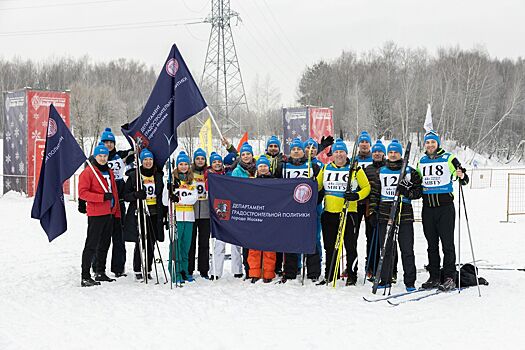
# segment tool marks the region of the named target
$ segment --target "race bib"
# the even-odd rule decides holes
[[[433,162],[431,163],[420,163],[421,170],[423,182],[423,186],[429,188],[441,187],[449,185],[451,182],[451,173],[447,162]]]
[[[103,176],[106,181],[106,185],[107,185],[108,192],[112,192],[111,183],[111,178],[109,174],[105,175],[105,173]]]
[[[208,195],[206,190],[204,178],[204,175],[196,174],[195,175],[195,184],[197,191],[198,196],[198,200],[206,200],[208,199]]]
[[[110,169],[112,169],[116,180],[120,180],[123,179],[124,175],[125,167],[123,160],[120,158],[119,158],[112,160],[108,161],[108,165]]]
[[[393,200],[399,180],[400,174],[398,173],[386,173],[380,172],[379,176],[381,183],[381,196],[382,200],[387,200],[385,201]],[[407,172],[405,178],[410,182],[411,177],[410,173]]]
[[[323,186],[327,192],[345,192],[347,188],[347,185],[349,173],[348,170],[333,170],[325,169],[323,176]],[[352,189],[357,189],[357,181],[352,181]]]
[[[285,178],[308,178],[308,169],[289,169],[287,168],[285,172]],[[311,175],[313,172],[313,171],[311,168],[310,171]]]

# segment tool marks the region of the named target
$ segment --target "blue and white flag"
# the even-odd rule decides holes
[[[42,227],[46,233],[50,242],[67,230],[67,223],[64,203],[63,188],[63,183],[72,176],[87,158],[52,103],[49,110],[49,116],[45,147],[37,189],[31,213],[31,217],[35,219],[39,219]]]

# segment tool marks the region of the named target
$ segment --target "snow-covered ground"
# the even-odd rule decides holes
[[[29,219],[32,200],[11,192],[0,198],[2,221],[0,232],[0,349],[157,349],[172,348],[195,349],[271,349],[275,348],[302,349],[336,348],[397,349],[421,348],[426,349],[494,349],[507,345],[520,348],[525,340],[523,329],[525,272],[483,270],[480,274],[490,282],[490,286],[481,288],[482,298],[478,297],[475,287],[458,294],[452,293],[394,307],[383,302],[372,304],[362,301],[362,296],[371,295],[371,283],[363,284],[363,258],[360,262],[359,284],[354,287],[319,287],[308,283],[302,287],[298,281],[282,285],[258,283],[254,285],[234,278],[227,272],[225,278],[213,282],[201,279],[181,289],[170,290],[169,284],[143,284],[135,282],[130,275],[115,282],[92,288],[80,288],[80,263],[87,222],[86,218],[77,212],[75,202],[67,202],[68,231],[50,245],[37,220]],[[467,188],[465,192],[476,255],[480,265],[496,264],[501,266],[524,267],[525,217],[514,217],[515,223],[499,223],[505,218],[504,192],[500,189],[475,190]],[[426,244],[420,223],[416,223],[416,265],[421,270],[426,262]],[[463,226],[462,261],[471,261],[467,232]],[[132,245],[128,243],[127,271],[131,270]],[[360,257],[364,255],[364,234],[359,240]],[[426,280],[427,273],[419,272],[417,286]],[[167,241],[161,244],[162,255],[167,258]],[[393,289],[394,293],[404,290],[401,280]]]

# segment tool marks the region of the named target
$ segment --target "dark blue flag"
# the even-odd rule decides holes
[[[147,103],[141,115],[133,121],[122,126],[122,131],[131,143],[130,137],[135,141],[140,149],[147,147],[154,155],[155,163],[162,168],[168,158],[177,147],[177,140],[176,129],[183,122],[204,109],[207,105],[177,47],[173,45]]]
[[[39,219],[42,227],[46,233],[50,242],[67,230],[67,225],[63,192],[63,185],[64,181],[70,178],[86,159],[86,157],[65,123],[53,105],[50,105],[48,124],[44,155],[41,167],[40,176],[38,181],[38,185],[31,213],[31,217],[35,219]]]
[[[208,178],[211,227],[213,237],[225,242],[251,249],[276,252],[301,253],[315,253],[316,243],[317,211],[317,183],[309,179],[248,179],[210,174]]]

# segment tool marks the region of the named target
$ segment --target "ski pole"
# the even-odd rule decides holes
[[[365,273],[363,281],[363,285],[365,285],[366,281],[366,279],[369,267],[370,267],[370,261],[372,257],[372,250],[375,254],[375,239],[377,231],[377,227],[374,227],[374,230],[373,235],[371,239],[371,245],[369,249],[367,262],[365,266]],[[375,263],[375,258],[374,261]]]
[[[479,284],[478,269],[477,270],[476,260],[474,254],[474,250],[472,240],[470,227],[468,217],[465,201],[464,192],[460,183],[459,193],[463,203],[463,206],[467,228],[472,256],[473,263],[475,268],[476,280],[478,290],[478,294],[480,298],[481,296],[481,292]]]
[[[460,193],[460,195],[458,207],[459,207],[458,212],[458,262],[459,266],[458,279],[458,293],[461,293],[461,192]],[[461,184],[459,184],[459,190],[460,192],[461,190]]]

